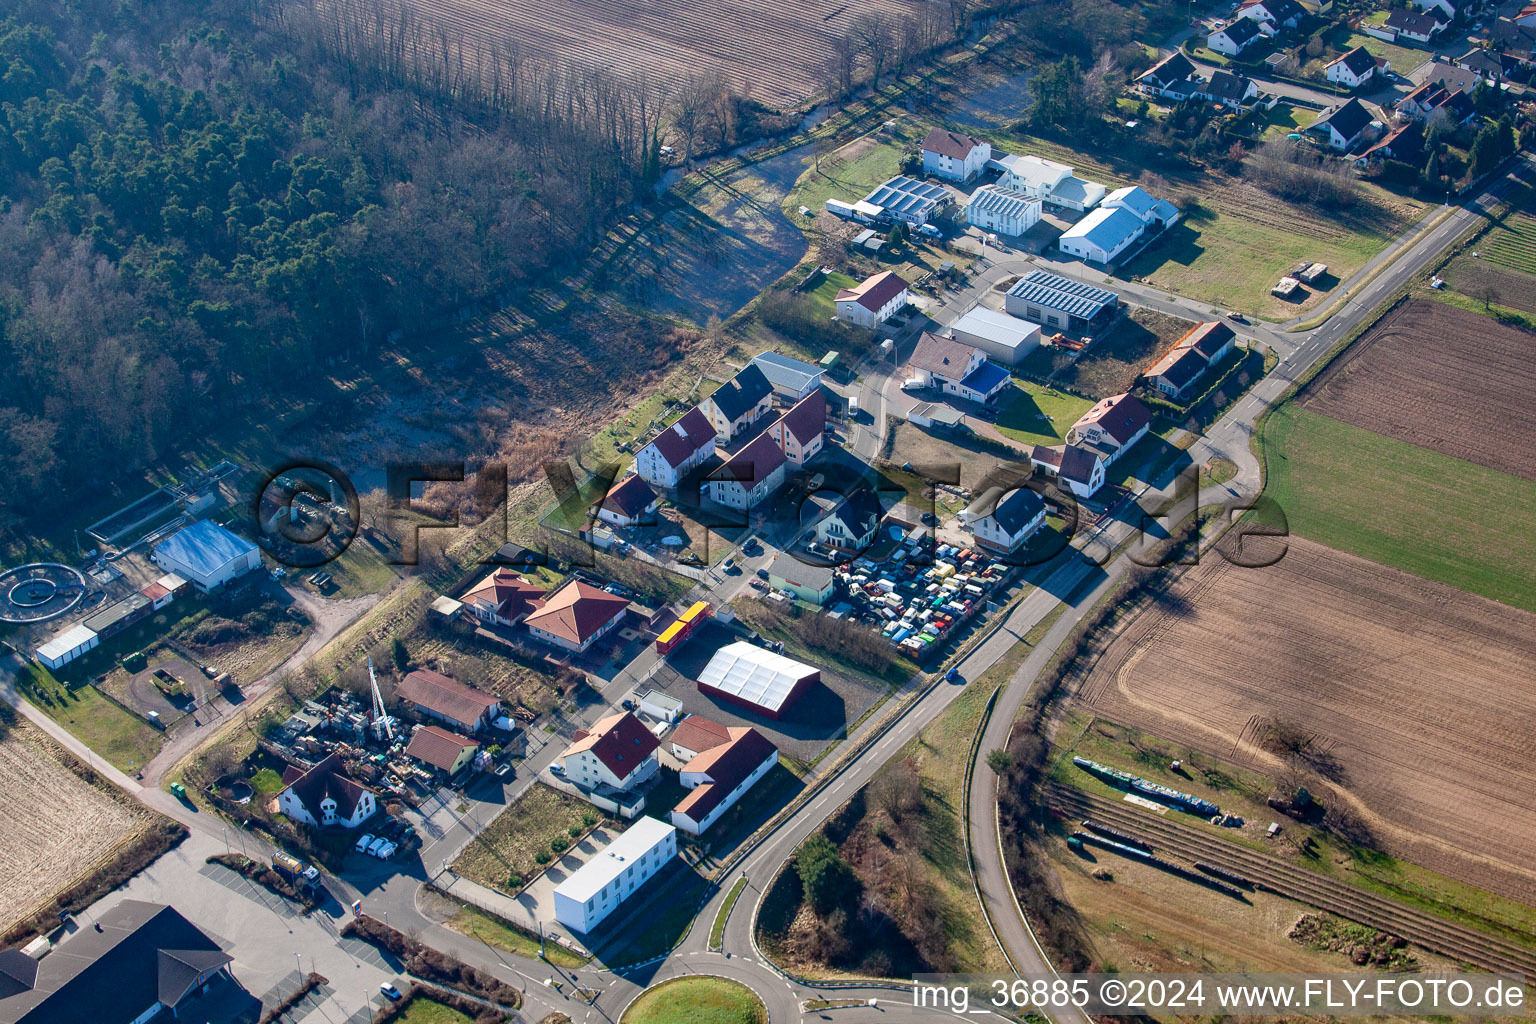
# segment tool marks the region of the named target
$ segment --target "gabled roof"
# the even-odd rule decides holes
[[[510,568],[500,568],[494,571],[461,598],[464,603],[489,603],[495,610],[496,614],[509,620],[521,617],[533,608],[535,602],[543,597],[544,591]]]
[[[744,641],[737,641],[720,648],[697,677],[701,686],[707,686],[773,712],[780,710],[791,698],[800,684],[814,676],[819,677],[818,669]]]
[[[749,491],[756,483],[765,479],[787,461],[786,457],[770,431],[766,431],[741,449],[710,476],[710,480],[725,480],[736,481]]]
[[[290,766],[284,771],[283,782],[316,821],[324,821],[321,805],[323,800],[328,797],[335,802],[337,817],[350,818],[364,795],[373,791],[350,777],[338,754],[333,752],[308,770]]]
[[[1036,445],[1032,450],[1030,456],[1032,461],[1055,467],[1062,479],[1087,485],[1091,482],[1094,465],[1101,460],[1096,454],[1085,449],[1071,445],[1046,446]]]
[[[569,580],[547,597],[525,620],[525,624],[573,643],[584,643],[609,622],[628,608],[630,601],[578,580]]]
[[[1240,18],[1228,23],[1225,27],[1212,35],[1225,35],[1232,43],[1240,48],[1262,34],[1255,21],[1247,18]]]
[[[170,906],[127,899],[95,916],[95,927],[76,931],[30,969],[18,960],[25,955],[9,950],[0,982],[0,1022],[7,1024],[62,1024],[69,1021],[96,1024],[127,1024],[136,1015],[158,1002],[175,1007],[200,980],[206,980],[232,960],[214,941]]]
[[[1104,198],[1103,205],[1110,208],[1121,207],[1127,209],[1144,221],[1156,205],[1158,199],[1139,186],[1127,186],[1112,191]]]
[[[1195,72],[1194,64],[1180,51],[1175,50],[1172,54],[1157,63],[1140,77],[1139,81],[1156,83],[1161,87],[1192,77]]]
[[[1037,190],[1055,186],[1072,175],[1072,167],[1031,154],[1026,155],[1010,155],[996,158],[994,162],[1019,179],[1028,188]]]
[[[646,760],[659,746],[659,742],[632,713],[624,712],[601,719],[585,732],[578,732],[576,740],[562,752],[562,759],[589,750],[616,778],[623,780]]]
[[[788,584],[801,587],[819,594],[829,586],[834,576],[833,565],[815,565],[804,562],[790,554],[781,552],[775,555],[768,569],[771,576],[777,576]]]
[[[734,422],[751,411],[772,394],[772,387],[759,366],[748,364],[732,380],[725,383],[710,395],[708,400],[713,402],[728,419]]]
[[[747,727],[730,728],[730,741],[700,752],[683,767],[684,772],[705,774],[710,781],[694,787],[673,809],[699,823],[753,773],[777,752],[773,744],[754,729]]]
[[[1307,11],[1295,0],[1249,0],[1239,8],[1239,12],[1243,12],[1261,5],[1275,21],[1282,23],[1304,16]]]
[[[167,556],[203,575],[212,575],[229,563],[245,557],[257,549],[256,545],[209,520],[201,520],[174,534],[153,549],[156,560]]]
[[[1191,347],[1172,349],[1146,371],[1145,377],[1160,377],[1177,390],[1181,390],[1191,381],[1198,377],[1209,365],[1205,359]]]
[[[1107,253],[1119,248],[1145,228],[1145,223],[1142,218],[1127,208],[1118,206],[1112,207],[1103,206],[1091,212],[1062,235],[1060,239],[1083,239]]]
[[[975,148],[984,144],[981,140],[956,132],[940,128],[933,128],[922,142],[922,150],[932,152],[954,159],[964,161]]]
[[[819,382],[823,374],[820,367],[771,351],[761,352],[751,360],[752,365],[756,365],[774,386],[798,393],[814,382]]]
[[[1234,339],[1234,333],[1228,325],[1220,321],[1211,321],[1198,324],[1191,329],[1175,345],[1191,347],[1208,361]]]
[[[979,351],[971,346],[959,341],[924,332],[921,336],[908,363],[910,367],[957,381],[967,372],[972,358]]]
[[[678,469],[700,450],[714,447],[716,434],[706,415],[696,406],[676,422],[662,430],[650,443],[672,469]]]
[[[841,499],[832,510],[830,514],[836,517],[856,535],[863,535],[876,526],[883,515],[883,510],[877,493],[871,487],[859,485]]]
[[[1247,77],[1224,70],[1218,69],[1212,73],[1210,80],[1202,88],[1202,92],[1216,102],[1232,104],[1240,104],[1248,100],[1250,90],[1254,88],[1254,83]]]
[[[826,403],[825,394],[817,388],[780,417],[779,423],[787,433],[803,446],[822,434],[826,424]]]
[[[967,216],[973,211],[990,213],[1004,217],[1018,217],[1026,215],[1031,207],[1041,206],[1041,200],[1029,196],[1023,192],[994,185],[984,185],[975,190],[967,207]]]
[[[417,705],[457,722],[471,723],[476,721],[489,709],[500,703],[500,698],[431,670],[413,670],[396,687],[396,697]],[[537,608],[537,600],[532,603]]]
[[[631,519],[639,518],[652,503],[656,501],[657,495],[645,481],[637,475],[631,475],[615,486],[609,491],[601,505],[603,509]]]
[[[478,742],[435,725],[427,725],[416,729],[405,749],[406,755],[431,765],[443,771],[449,771],[464,749],[478,747]]]
[[[1045,508],[1044,500],[1034,491],[1026,487],[1020,487],[1010,492],[994,505],[989,514],[1008,535],[1014,536],[1030,525]]]
[[[1328,124],[1346,140],[1352,140],[1365,130],[1373,118],[1367,109],[1356,99],[1352,98],[1338,109],[1315,122],[1314,128]]]
[[[1363,160],[1379,154],[1407,162],[1414,162],[1422,154],[1423,144],[1423,132],[1422,123],[1418,121],[1408,121],[1385,136],[1360,155]]]
[[[1074,424],[1074,430],[1096,425],[1122,445],[1151,423],[1152,411],[1136,397],[1127,392],[1100,400]]]
[[[872,312],[877,312],[903,291],[909,288],[908,282],[892,271],[885,271],[869,277],[855,287],[842,289],[837,293],[835,302],[852,301]]]
[[[1102,288],[1043,270],[1036,269],[1026,273],[1007,293],[1028,302],[1034,303],[1091,321],[1106,305],[1116,304],[1118,298],[1117,294]]]
[[[713,747],[727,743],[731,738],[730,729],[724,725],[699,715],[689,715],[677,725],[670,737],[671,742],[685,749],[700,753]]]
[[[1439,22],[1430,15],[1404,9],[1392,10],[1385,23],[1386,27],[1395,32],[1403,32],[1427,36],[1432,35],[1439,27]]]
[[[1341,63],[1357,77],[1361,77],[1376,67],[1376,59],[1362,46],[1358,46],[1330,62],[1324,67],[1332,67]]]

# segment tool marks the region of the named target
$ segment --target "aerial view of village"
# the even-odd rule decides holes
[[[1017,1022],[1536,1019],[1536,326],[1536,4],[1512,0],[723,0],[0,0],[0,805],[0,1024],[906,1024],[978,1016]]]

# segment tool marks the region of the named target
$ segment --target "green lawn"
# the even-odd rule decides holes
[[[1406,75],[1429,59],[1430,55],[1429,51],[1398,45],[1361,33],[1349,33],[1343,41],[1337,44],[1345,52],[1358,46],[1362,46],[1375,57],[1386,59],[1390,64],[1390,70],[1400,75]]]
[[[654,986],[642,993],[626,1010],[621,1019],[622,1024],[767,1024],[768,1016],[761,999],[746,986],[723,978],[700,975],[675,979]]]
[[[274,795],[284,789],[281,776],[275,771],[269,768],[263,768],[251,776],[250,783],[259,795],[268,796]]]
[[[708,887],[708,881],[690,868],[686,876],[671,882],[666,899],[653,904],[644,929],[629,929],[627,934],[633,934],[634,938],[612,948],[598,949],[599,958],[608,968],[617,969],[645,962],[669,952],[681,942],[692,924]],[[624,1020],[632,1019],[626,1014]],[[717,1018],[723,1020],[735,1018]]]
[[[1265,120],[1266,126],[1262,134],[1265,139],[1282,138],[1288,134],[1301,132],[1314,123],[1320,112],[1282,102],[1266,115]]]
[[[1383,436],[1288,404],[1270,416],[1263,433],[1268,477],[1266,492],[1285,511],[1291,532],[1317,542],[1524,609],[1536,611],[1536,546],[1529,542],[1532,510],[1536,508],[1536,483]]]
[[[160,732],[106,698],[90,685],[81,685],[72,689],[57,681],[46,668],[34,663],[22,670],[17,687],[37,706],[95,752],[120,770],[130,773],[143,768],[161,747],[162,737]]]
[[[471,1018],[461,1012],[427,997],[418,995],[412,999],[400,1016],[395,1019],[398,1024],[472,1024]]]
[[[836,313],[835,299],[838,291],[855,286],[859,282],[849,275],[833,271],[827,274],[817,286],[805,293],[819,309],[829,318]]]
[[[447,923],[448,927],[499,949],[528,958],[538,958],[541,951],[538,938],[504,920],[472,906],[464,906]],[[578,954],[554,942],[546,942],[543,955],[552,964],[570,969],[581,968],[590,962],[590,958]]]
[[[836,198],[851,202],[862,199],[876,186],[901,172],[901,156],[926,132],[904,122],[903,135],[882,136],[871,135],[856,139],[832,153],[821,157],[819,169],[813,162],[784,199],[784,208],[793,223],[804,224],[808,219],[797,214],[799,206],[804,205],[815,214],[823,212],[827,198]]]
[[[746,885],[747,881],[746,876],[741,876],[729,892],[718,913],[711,930],[710,941],[710,949],[719,949],[723,939],[723,932],[730,914]]]
[[[1016,378],[1012,381],[1018,391],[999,412],[996,423],[998,430],[1006,436],[1022,443],[1052,445],[1064,442],[1066,432],[1093,404],[1090,400]]]

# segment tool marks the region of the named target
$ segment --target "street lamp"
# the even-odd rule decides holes
[[[294,955],[296,959],[296,968],[302,977],[302,970],[301,953],[298,951],[294,951]]]

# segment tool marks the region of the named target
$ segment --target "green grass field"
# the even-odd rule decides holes
[[[1013,382],[1017,391],[999,413],[996,423],[998,430],[1006,436],[1023,443],[1051,445],[1063,443],[1067,431],[1093,404],[1090,400],[1015,378]]]
[[[540,945],[537,937],[499,918],[472,906],[464,906],[447,923],[448,927],[500,949],[532,959],[539,957]],[[585,966],[590,960],[554,942],[546,942],[545,947],[545,958],[554,965],[574,969]]]
[[[32,702],[97,754],[119,769],[130,773],[143,768],[161,747],[161,733],[103,696],[92,686],[84,685],[71,689],[59,682],[41,665],[33,664],[24,669],[17,686]],[[28,670],[31,674],[30,682],[25,674]]]
[[[730,914],[746,885],[747,881],[746,877],[742,875],[731,889],[717,914],[716,919],[711,928],[710,943],[710,949],[719,949],[723,938],[723,932]]]
[[[1263,134],[1264,139],[1282,138],[1291,133],[1301,132],[1312,125],[1316,120],[1319,112],[1306,108],[1282,102],[1266,115],[1266,124]]]
[[[1377,434],[1288,404],[1271,415],[1265,427],[1264,440],[1268,480],[1265,493],[1283,508],[1293,534],[1520,608],[1536,611],[1536,547],[1529,543],[1532,510],[1536,508],[1536,483]]]
[[[767,1024],[768,1016],[762,1001],[745,985],[722,978],[702,975],[675,979],[657,985],[645,991],[630,1005],[621,1018],[622,1024]]]
[[[805,293],[820,311],[828,317],[834,316],[836,310],[835,298],[840,290],[858,285],[858,281],[849,275],[834,271],[825,275],[822,281],[814,288]]]
[[[1475,244],[1479,258],[1523,273],[1536,275],[1536,216],[1522,211],[1509,214],[1500,225],[1493,228]]]
[[[471,1018],[462,1012],[423,996],[415,996],[396,1019],[397,1024],[471,1024]]]
[[[806,219],[798,214],[799,206],[804,205],[814,213],[822,212],[827,199],[836,198],[851,202],[864,198],[875,186],[900,173],[902,153],[925,133],[908,124],[901,135],[881,136],[870,135],[854,140],[832,153],[821,156],[819,168],[813,163],[796,183],[784,200],[784,208],[793,223],[803,223]]]

